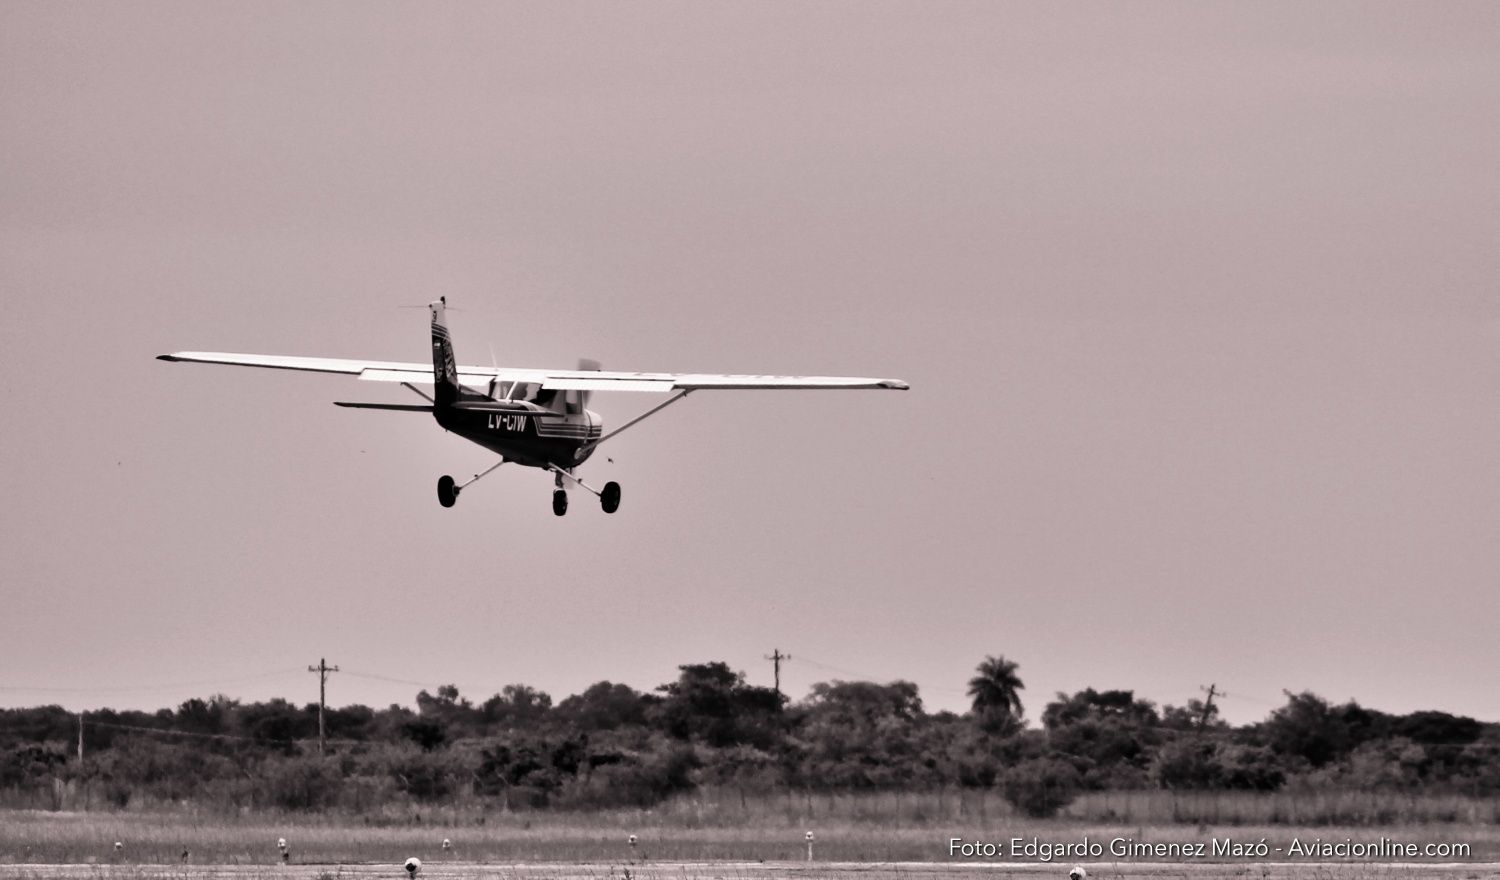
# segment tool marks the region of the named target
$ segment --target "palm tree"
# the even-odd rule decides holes
[[[1025,688],[1017,673],[1018,665],[1001,656],[987,656],[976,668],[976,674],[968,683],[968,695],[972,698],[973,711],[985,728],[997,731],[1005,731],[1019,725],[1024,710],[1018,693]]]

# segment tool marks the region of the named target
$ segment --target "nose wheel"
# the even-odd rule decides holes
[[[567,470],[552,464],[549,469],[553,471],[555,480],[555,490],[553,496],[553,510],[555,515],[560,516],[566,514],[567,500],[564,484],[565,479],[600,498],[601,507],[606,514],[612,514],[619,508],[621,497],[621,489],[618,483],[611,481],[605,484],[602,490],[594,488],[581,480]]]

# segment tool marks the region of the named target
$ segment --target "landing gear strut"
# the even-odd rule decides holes
[[[553,502],[554,513],[559,516],[565,515],[567,506],[566,493],[562,486],[565,478],[599,498],[604,512],[611,515],[619,508],[621,497],[621,490],[618,483],[611,481],[606,483],[602,490],[596,489],[581,480],[568,471],[556,465],[550,465],[549,469],[553,471],[555,476],[555,488]]]
[[[446,508],[450,508],[455,505],[458,497],[462,490],[492,472],[506,462],[503,458],[496,464],[462,484],[456,484],[454,478],[449,475],[443,475],[438,481],[437,488],[438,498],[441,505]]]

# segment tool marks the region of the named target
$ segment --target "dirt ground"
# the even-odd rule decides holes
[[[1006,878],[1066,880],[1071,865],[1030,863],[958,863],[705,862],[493,864],[447,862],[424,865],[416,880],[968,880]],[[1500,863],[1359,862],[1303,863],[1242,861],[1229,863],[1142,862],[1084,863],[1090,880],[1124,880],[1128,878],[1214,880],[1394,880],[1411,877],[1421,880],[1500,880]],[[0,864],[0,880],[408,880],[399,863],[369,863],[365,864],[198,865]]]

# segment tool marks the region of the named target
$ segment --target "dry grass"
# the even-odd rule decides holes
[[[1061,812],[1060,818],[1087,823],[1117,823],[1125,825],[1269,825],[1375,827],[1438,824],[1492,825],[1500,823],[1500,799],[1368,791],[1303,790],[1272,792],[1180,792],[1147,790],[1088,793]],[[954,789],[948,791],[820,794],[797,792],[768,795],[743,795],[732,789],[708,790],[670,801],[652,812],[666,823],[695,827],[752,825],[767,828],[799,828],[810,823],[836,821],[903,827],[949,828],[956,824],[995,823],[1013,824],[1020,820],[1015,810],[996,792]],[[604,813],[591,817],[591,822],[613,824],[619,814]],[[627,826],[637,814],[629,811],[622,816]]]
[[[1198,792],[1132,791],[1092,793],[1081,797],[1063,813],[1066,817],[1089,821],[1121,820],[1130,823],[1154,825],[1177,824],[1328,826],[1382,827],[1454,823],[1466,825],[1494,825],[1500,822],[1500,800],[1450,795],[1419,795],[1371,791],[1302,790],[1271,792]]]
[[[1494,821],[1494,802],[1465,803],[1454,813],[1437,801],[1412,803],[1391,822],[1328,822],[1362,803],[1354,801],[1223,795],[1186,796],[1157,793],[1095,795],[1075,803],[1066,816],[1044,821],[1019,819],[996,797],[931,800],[926,795],[834,796],[718,800],[710,795],[678,800],[653,811],[484,813],[453,809],[368,818],[300,814],[229,817],[180,810],[168,813],[75,813],[24,811],[0,812],[0,863],[93,864],[101,866],[180,865],[182,850],[189,850],[189,865],[277,866],[276,838],[288,838],[294,866],[397,862],[416,854],[435,868],[447,863],[513,864],[527,862],[619,864],[666,861],[803,862],[806,858],[805,831],[815,831],[814,854],[819,862],[947,862],[949,837],[1002,842],[1017,836],[1061,843],[1122,837],[1151,842],[1192,842],[1219,839],[1288,841],[1292,838],[1369,841],[1381,836],[1418,843],[1467,843],[1476,861],[1500,860],[1500,825]],[[453,840],[452,852],[440,849],[444,837]],[[1274,820],[1304,816],[1295,826]],[[626,843],[631,833],[639,836],[634,851]],[[126,845],[117,857],[112,848],[116,839]],[[1376,818],[1387,814],[1376,811],[1357,815]]]

